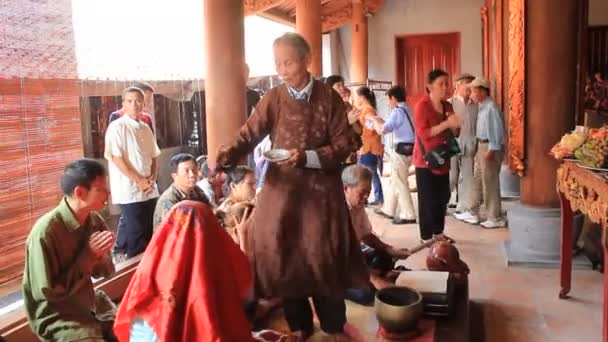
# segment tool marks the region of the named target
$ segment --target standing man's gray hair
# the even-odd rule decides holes
[[[286,45],[295,48],[301,61],[307,58],[311,55],[311,50],[310,46],[307,42],[304,37],[296,33],[288,32],[277,38],[273,43],[273,47],[280,45]]]
[[[358,186],[362,182],[367,182],[371,183],[372,177],[372,172],[366,167],[356,164],[347,167],[343,170],[342,175],[342,181],[345,186],[350,187],[354,187]]]

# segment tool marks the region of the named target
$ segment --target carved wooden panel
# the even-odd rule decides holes
[[[599,174],[583,168],[572,162],[565,162],[557,169],[557,189],[561,195],[568,199],[573,210],[579,210],[590,218],[594,222],[600,224],[606,229],[608,229],[608,180]]]
[[[352,16],[352,8],[351,4],[349,4],[331,13],[322,16],[322,31],[325,32],[331,31],[340,27],[349,22]]]
[[[482,44],[483,54],[482,59],[483,75],[485,79],[490,79],[490,28],[488,14],[488,6],[482,6],[481,9],[482,34]]]
[[[523,176],[525,168],[524,162],[525,154],[525,71],[525,0],[509,0],[509,19],[508,46],[509,74],[508,95],[509,99],[508,116],[508,125],[507,129],[509,137],[508,144],[508,163],[512,172],[516,172],[521,176]]]
[[[495,35],[495,49],[496,47],[495,56],[495,77],[496,81],[495,88],[495,99],[500,108],[503,108],[503,62],[504,64],[503,57],[503,0],[494,0],[493,7],[494,5]]]
[[[254,15],[261,12],[271,9],[283,3],[285,0],[243,0],[244,6],[244,13],[246,16],[250,15]]]

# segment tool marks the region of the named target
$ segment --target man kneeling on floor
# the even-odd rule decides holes
[[[43,341],[116,341],[111,331],[116,308],[110,300],[102,291],[94,290],[92,277],[106,277],[115,272],[110,253],[114,242],[114,236],[107,228],[104,220],[96,211],[101,210],[105,207],[109,194],[107,188],[106,171],[99,162],[89,159],[81,159],[66,165],[61,180],[61,186],[64,196],[58,206],[38,220],[31,231],[26,243],[26,257],[23,281],[23,297],[29,324],[35,334]]]
[[[373,232],[371,223],[365,210],[365,205],[370,194],[371,188],[372,173],[367,168],[360,165],[351,165],[344,169],[342,176],[346,200],[349,208],[352,222],[357,238],[361,243],[361,248],[370,272],[370,282],[373,289],[351,289],[347,290],[347,298],[352,301],[366,306],[374,301],[374,290],[389,286],[393,286],[392,280],[388,275],[394,268],[394,259],[406,259],[410,254],[409,250],[396,248],[381,241]]]

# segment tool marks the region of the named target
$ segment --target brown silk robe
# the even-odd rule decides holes
[[[269,133],[274,148],[316,150],[323,169],[295,168],[271,164],[266,175],[264,186],[259,195],[255,209],[249,222],[248,248],[255,277],[255,291],[257,296],[268,297],[299,298],[313,296],[343,296],[344,290],[351,287],[367,287],[368,275],[351,223],[341,180],[341,162],[353,151],[352,134],[342,100],[336,92],[319,81],[315,80],[309,102],[291,99],[286,85],[281,85],[270,90],[256,107],[255,112],[241,129],[237,137],[227,148],[228,163],[233,165],[255,147]]]

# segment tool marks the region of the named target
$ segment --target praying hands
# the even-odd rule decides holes
[[[109,231],[96,231],[89,237],[89,241],[88,245],[91,251],[95,257],[99,259],[111,251],[114,243],[114,235]]]

